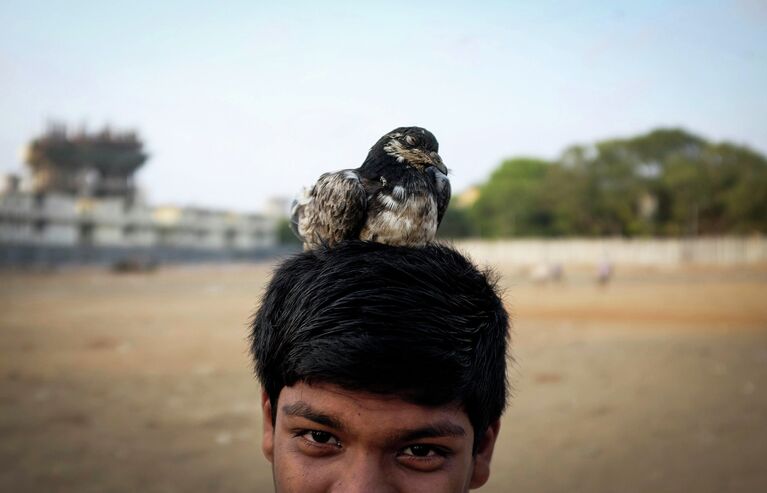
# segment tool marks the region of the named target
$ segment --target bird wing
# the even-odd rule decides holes
[[[358,234],[366,216],[367,206],[367,193],[356,170],[343,170],[336,172],[323,174],[311,188],[305,189],[293,203],[291,210],[291,228],[303,242],[306,250],[323,245],[331,246],[346,239],[354,238]]]
[[[435,197],[437,205],[438,215],[437,224],[439,225],[441,222],[447,209],[451,196],[451,186],[447,176],[435,167],[429,167],[426,171],[430,176],[435,187],[436,194]]]

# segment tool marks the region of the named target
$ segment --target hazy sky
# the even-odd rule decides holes
[[[658,126],[681,126],[715,140],[728,139],[767,152],[767,2],[759,1],[527,2],[367,2],[149,1],[111,2],[3,0],[0,4],[0,172],[22,171],[21,148],[52,119],[96,129],[105,124],[139,130],[152,157],[138,176],[152,203],[193,204],[258,211],[268,196],[291,195],[325,171],[358,166],[379,136],[396,126],[417,125],[429,128],[439,139],[443,158],[451,170],[454,191],[484,180],[502,158],[520,154],[553,157],[570,144],[642,132]]]

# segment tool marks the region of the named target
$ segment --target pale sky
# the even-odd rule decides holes
[[[714,140],[730,140],[767,152],[767,1],[525,2],[397,2],[130,1],[126,2],[4,0],[0,5],[0,173],[23,171],[21,150],[51,119],[95,130],[107,123],[117,129],[138,129],[152,157],[137,177],[152,204],[198,205],[247,211],[259,210],[270,196],[291,196],[325,171],[357,167],[378,137],[397,126],[420,125],[436,134],[456,192],[484,180],[505,156],[526,155],[554,158],[568,145],[634,134],[660,126],[680,126]]]

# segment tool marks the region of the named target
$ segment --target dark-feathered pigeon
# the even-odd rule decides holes
[[[291,227],[303,242],[306,250],[322,245],[332,246],[346,239],[361,239],[396,245],[418,246],[433,240],[449,203],[451,190],[446,168],[438,152],[438,142],[432,133],[420,127],[400,127],[384,135],[370,150],[366,159],[359,168],[323,174],[313,186],[304,190],[294,202],[291,209]]]

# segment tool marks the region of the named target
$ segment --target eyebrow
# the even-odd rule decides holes
[[[403,442],[410,442],[428,438],[451,437],[462,437],[466,435],[465,429],[459,425],[447,420],[442,420],[414,429],[407,429],[394,432],[390,437],[389,441],[398,443]],[[298,401],[291,404],[285,405],[281,408],[283,413],[289,416],[301,417],[332,429],[340,431],[345,431],[346,429],[342,422],[335,417],[321,412],[313,408],[309,404],[304,401]]]
[[[294,416],[304,418],[332,429],[342,431],[345,429],[344,425],[336,418],[316,410],[304,401],[296,401],[298,402],[283,406],[282,409],[283,413],[289,416]]]
[[[427,438],[450,437],[462,437],[466,435],[465,429],[461,426],[447,420],[443,420],[418,428],[410,430],[404,430],[393,435],[392,441],[403,442],[415,441]]]

